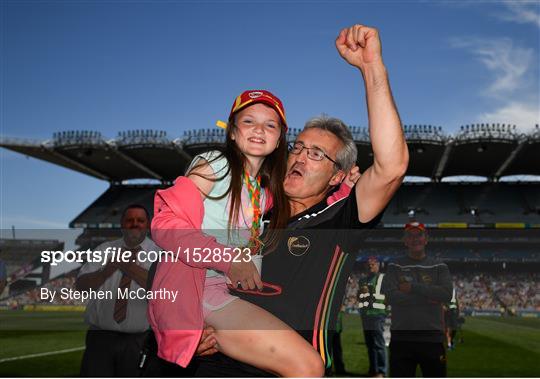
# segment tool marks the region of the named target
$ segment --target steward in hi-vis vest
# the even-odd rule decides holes
[[[361,314],[365,341],[368,352],[369,363],[370,361],[368,376],[373,377],[381,377],[386,376],[387,372],[386,363],[386,351],[383,333],[384,324],[386,316],[385,296],[381,291],[383,281],[385,274],[379,272],[380,264],[377,257],[372,256],[367,259],[367,264],[369,272],[366,280],[360,283],[359,306]]]
[[[381,293],[382,282],[384,277],[384,273],[377,273],[375,274],[370,274],[367,279],[364,285],[360,287],[359,301],[359,305],[362,315],[373,316],[386,316],[385,295]]]

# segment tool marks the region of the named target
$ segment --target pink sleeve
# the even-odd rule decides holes
[[[332,195],[327,198],[327,205],[330,205],[344,198],[349,196],[350,193],[352,188],[348,186],[345,182],[342,182],[338,190],[333,193]]]
[[[173,252],[173,256],[191,267],[208,268],[227,273],[231,264],[230,260],[224,259],[211,259],[207,262],[202,262],[202,259],[195,261],[192,254],[195,248],[200,248],[199,252],[204,256],[202,249],[208,248],[212,251],[218,251],[220,256],[223,257],[224,248],[228,247],[217,242],[215,238],[203,233],[201,229],[204,215],[204,205],[198,189],[192,181],[185,177],[179,177],[173,186],[167,189],[157,191],[154,200],[154,216],[151,223],[152,237],[158,246],[164,250]],[[191,253],[190,257],[187,252]]]
[[[267,212],[273,208],[273,197],[271,191],[266,188],[265,187],[266,203],[265,208],[265,212]]]

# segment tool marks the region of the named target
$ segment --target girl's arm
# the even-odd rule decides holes
[[[152,236],[155,242],[163,249],[172,253],[175,260],[179,260],[191,267],[213,269],[225,273],[233,283],[241,282],[243,289],[252,289],[256,287],[263,288],[260,276],[254,264],[250,259],[245,259],[250,256],[244,249],[234,248],[218,243],[215,238],[202,232],[201,228],[204,215],[204,205],[198,189],[190,179],[183,177],[179,177],[173,186],[168,189],[156,191],[154,210],[154,217],[152,221]]]
[[[346,197],[348,197],[352,189],[360,177],[361,175],[358,166],[354,166],[350,171],[344,180],[341,184],[338,190],[334,192],[331,196],[328,197],[327,201],[327,205],[330,205]]]
[[[174,257],[190,266],[200,268],[208,268],[228,273],[231,263],[232,248],[218,243],[215,238],[203,233],[201,229],[204,215],[204,205],[198,187],[189,179],[185,177],[179,177],[173,186],[167,189],[157,191],[154,200],[154,215],[151,225],[153,241],[164,250],[172,252]]]

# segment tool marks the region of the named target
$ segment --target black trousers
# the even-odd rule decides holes
[[[137,377],[142,375],[141,371],[138,366],[141,352],[145,338],[146,333],[124,333],[101,330],[88,330],[86,337],[86,348],[83,356],[80,373],[81,377]]]
[[[418,364],[421,369],[423,377],[446,377],[447,371],[446,349],[442,342],[437,342],[390,341],[390,377],[415,377]]]
[[[332,343],[333,361],[334,369],[336,374],[345,374],[345,368],[343,360],[343,354],[341,342],[341,333],[333,333],[333,345]]]
[[[188,367],[193,370],[193,376],[196,377],[276,377],[274,375],[233,359],[221,353],[217,353],[210,356],[204,357],[196,357]]]

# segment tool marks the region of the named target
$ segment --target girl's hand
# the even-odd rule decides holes
[[[349,172],[345,178],[344,183],[348,186],[352,188],[354,186],[361,176],[361,174],[358,166],[354,166]]]

